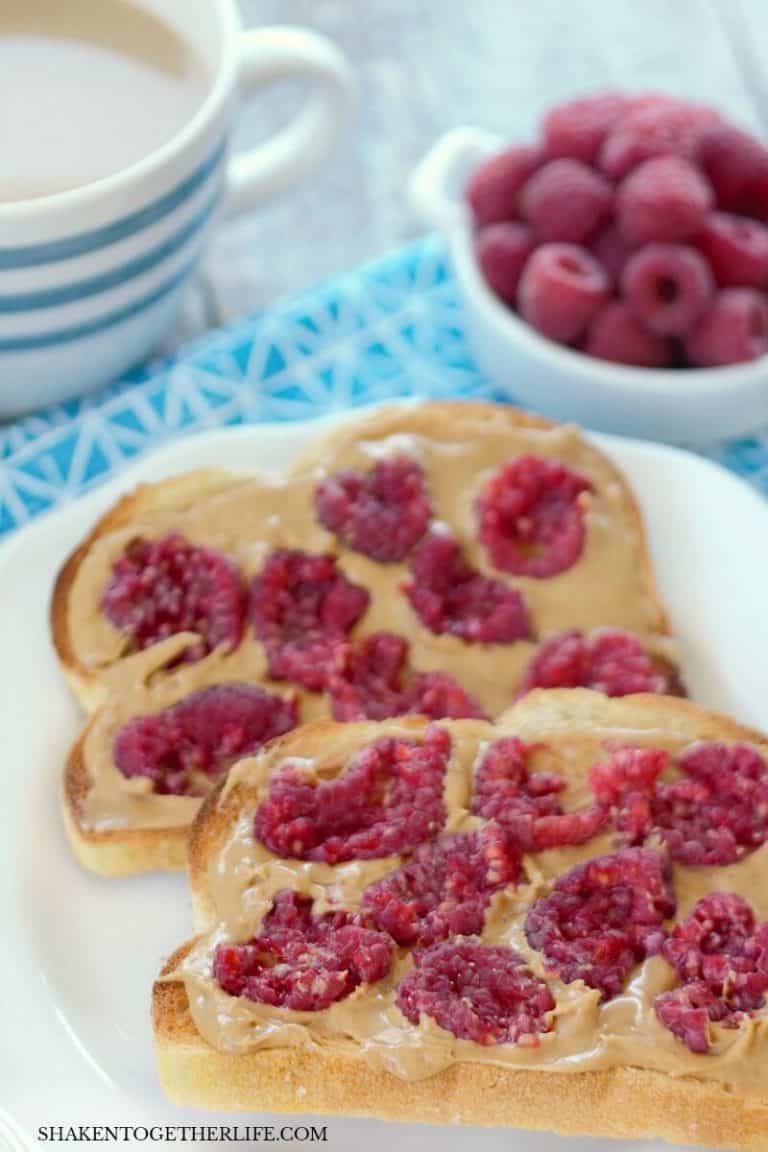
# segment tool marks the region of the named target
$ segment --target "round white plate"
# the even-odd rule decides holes
[[[159,874],[108,882],[82,872],[70,857],[58,813],[60,767],[82,721],[61,678],[49,644],[47,614],[50,591],[58,566],[104,508],[134,483],[201,466],[283,472],[318,424],[250,427],[200,435],[162,450],[93,495],[39,522],[0,551],[0,602],[3,606],[0,718],[4,752],[0,812],[0,904],[4,938],[0,951],[0,1147],[4,1146],[3,1125],[32,1141],[39,1126],[58,1124],[199,1123],[212,1117],[178,1110],[164,1100],[155,1073],[148,1008],[150,986],[165,956],[191,933],[190,903],[184,876]],[[602,437],[596,439],[615,459],[634,486],[646,517],[661,591],[683,650],[684,674],[693,698],[760,727],[768,698],[768,617],[762,605],[768,561],[768,508],[754,492],[725,471],[693,455],[653,445]],[[432,1128],[328,1117],[326,1146],[337,1152],[433,1149],[437,1152],[460,1152],[469,1141],[481,1152],[606,1152],[606,1142],[488,1129]],[[612,1149],[652,1152],[649,1144],[609,1144]]]

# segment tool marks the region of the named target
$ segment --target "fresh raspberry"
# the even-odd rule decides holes
[[[479,536],[495,567],[519,576],[547,578],[569,569],[578,561],[584,545],[585,533],[583,506],[583,494],[592,490],[591,480],[555,461],[531,455],[525,455],[512,460],[491,476],[478,499]]]
[[[517,738],[507,737],[497,741],[487,749],[477,769],[472,810],[475,814],[498,823],[504,830],[510,844],[515,845],[520,852],[537,852],[568,845],[585,843],[596,835],[607,822],[607,811],[597,806],[589,806],[565,813],[557,796],[565,786],[565,779],[553,773],[530,773],[526,763],[531,750]]]
[[[600,990],[603,1000],[610,999],[622,991],[629,972],[636,963],[659,951],[664,938],[663,921],[674,913],[675,905],[668,869],[662,854],[651,850],[635,848],[585,861],[560,876],[550,894],[537,900],[529,910],[524,924],[529,945],[543,953],[547,969],[566,983],[582,980],[589,986]]]
[[[254,836],[277,856],[336,864],[348,860],[377,858],[407,851],[438,834],[444,824],[443,779],[451,747],[450,737],[444,729],[430,728],[421,742],[382,737],[360,751],[343,773],[331,780],[314,781],[302,772],[300,763],[287,762],[270,779],[267,797],[258,805],[254,821]]]
[[[713,367],[746,362],[760,358],[768,353],[768,303],[764,295],[747,288],[730,288],[719,292],[704,313],[686,341],[686,352],[691,363],[703,367]]]
[[[494,293],[507,304],[515,306],[519,282],[524,266],[534,247],[534,239],[531,229],[524,223],[509,221],[486,226],[477,234],[475,245],[476,259],[487,283]]]
[[[539,240],[569,242],[578,244],[588,241],[611,211],[613,202],[613,191],[609,183],[593,170],[576,160],[558,159],[549,162],[533,174],[526,183],[520,195],[520,209],[522,218],[528,222]]]
[[[213,976],[225,992],[272,1006],[300,1011],[320,1011],[348,996],[362,983],[373,983],[388,975],[392,961],[392,941],[386,934],[361,927],[354,918],[340,911],[316,917],[311,914],[312,900],[289,891],[276,894],[272,909],[264,919],[260,933],[247,944],[218,944],[214,953]]]
[[[756,930],[753,910],[744,898],[732,892],[711,892],[697,902],[688,918],[677,925],[662,947],[663,956],[678,973],[682,986],[657,997],[654,1006],[659,1020],[694,1052],[705,1053],[710,1048],[709,1023],[716,1022],[727,1028],[737,1028],[746,1017],[763,1008],[768,987],[768,924]]]
[[[521,873],[520,855],[508,843],[499,825],[489,824],[477,832],[454,834],[420,846],[408,863],[367,888],[362,897],[361,911],[380,930],[389,933],[398,944],[426,946],[453,936],[477,935],[482,931],[485,913],[493,893],[519,880]]]
[[[500,581],[486,577],[471,568],[464,557],[455,538],[447,533],[435,531],[426,537],[412,558],[410,579],[402,586],[423,626],[433,633],[454,635],[468,643],[511,643],[531,635],[531,629],[522,593]]]
[[[299,722],[296,701],[283,699],[251,684],[230,683],[202,689],[175,705],[157,713],[133,718],[118,730],[113,743],[113,756],[117,769],[128,778],[140,776],[151,780],[156,794],[203,795],[209,787],[235,760],[254,753],[267,741],[293,728]]]
[[[606,628],[597,630],[588,636],[574,629],[555,634],[542,644],[527,668],[520,686],[520,695],[534,688],[590,688],[610,696],[621,696],[637,692],[670,693],[677,688],[673,676],[654,663],[637,637],[623,630]]]
[[[696,239],[696,245],[708,262],[714,274],[717,284],[722,287],[751,287],[762,290],[768,287],[768,227],[756,221],[725,213],[713,213],[709,217],[702,231]]]
[[[324,689],[337,652],[345,637],[367,608],[370,596],[365,589],[349,581],[337,567],[335,559],[329,555],[314,555],[295,550],[277,550],[270,554],[252,585],[250,610],[256,635],[266,650],[269,676],[277,680],[291,680],[314,692]]]
[[[586,354],[608,361],[639,367],[662,368],[670,363],[671,355],[668,341],[645,327],[626,304],[620,301],[609,301],[593,319],[589,327],[582,349]]]
[[[422,469],[417,462],[403,455],[378,462],[368,473],[346,470],[328,476],[317,487],[314,500],[317,518],[349,548],[382,563],[402,561],[425,532],[432,513],[431,505],[426,491]]]
[[[648,160],[641,164],[624,180],[617,194],[617,218],[623,236],[631,246],[654,242],[674,243],[686,240],[703,228],[714,199],[712,190],[704,177],[687,161],[675,156],[663,156]]]
[[[659,830],[673,859],[683,864],[716,866],[734,863],[755,850],[768,840],[768,767],[762,756],[750,745],[703,742],[693,747],[677,760],[684,777],[670,783],[658,783],[652,799],[654,826]]]
[[[620,180],[639,164],[653,157],[672,155],[694,161],[698,144],[705,130],[720,121],[719,114],[713,108],[673,99],[656,97],[639,101],[618,119],[606,137],[600,152],[599,163],[603,172],[612,180]]]
[[[129,637],[133,649],[141,650],[181,632],[196,632],[200,638],[180,655],[183,661],[197,661],[219,646],[230,652],[239,644],[244,626],[245,598],[241,578],[233,562],[216,550],[194,546],[177,533],[159,539],[134,541],[116,562],[102,598],[101,607],[108,619]]]
[[[724,123],[711,126],[704,131],[697,143],[696,161],[707,177],[714,190],[719,208],[742,215],[755,215],[764,219],[764,212],[760,211],[760,189],[764,186],[768,170],[768,150],[755,138],[732,125]]]
[[[627,98],[615,92],[600,92],[566,102],[549,109],[543,120],[543,134],[546,153],[549,158],[569,157],[590,165],[595,164],[606,135],[626,109],[628,102]]]
[[[555,1009],[555,1001],[547,985],[532,974],[518,953],[506,947],[486,947],[478,943],[439,943],[414,954],[414,967],[397,987],[396,1002],[401,1012],[415,1026],[423,1014],[454,1036],[487,1046],[513,1042],[530,1047],[539,1044],[539,1035],[551,1031],[552,1025],[546,1015]]]
[[[507,149],[493,156],[481,164],[473,173],[467,185],[466,195],[476,224],[480,227],[513,219],[518,215],[518,198],[522,187],[541,162],[542,158],[537,148],[521,146]]]
[[[591,251],[606,272],[612,284],[618,286],[626,263],[631,254],[631,250],[625,242],[617,225],[612,222],[601,229],[591,242]]]
[[[417,674],[406,679],[409,642],[399,635],[383,632],[368,635],[357,646],[345,645],[338,651],[336,663],[328,684],[334,718],[340,721],[377,720],[410,713],[421,713],[433,719],[452,718],[484,718],[485,714],[479,705],[446,673]]]
[[[586,249],[573,244],[547,243],[535,250],[526,263],[519,285],[518,299],[521,316],[536,330],[553,340],[564,343],[575,341],[583,332],[610,295],[608,276],[602,267]]]
[[[631,257],[626,266],[622,279],[623,292],[630,307],[646,327],[659,335],[682,336],[687,335],[705,311],[714,291],[713,277],[707,263],[695,249],[685,245],[663,244],[649,244]]]

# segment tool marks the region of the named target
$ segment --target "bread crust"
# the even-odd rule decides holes
[[[62,779],[61,808],[65,830],[73,853],[80,864],[87,869],[106,877],[124,876],[155,870],[177,871],[186,869],[188,826],[159,827],[146,829],[128,828],[95,830],[86,826],[83,820],[83,801],[91,785],[91,779],[83,755],[84,746],[90,726],[90,722],[72,748],[67,759]]]
[[[768,1146],[768,1101],[744,1097],[721,1084],[630,1067],[570,1073],[504,1067],[472,1062],[457,1063],[422,1081],[404,1081],[350,1055],[321,1048],[263,1049],[237,1054],[217,1050],[200,1035],[191,1016],[185,985],[173,975],[195,940],[177,950],[164,967],[152,991],[152,1019],[160,1080],[170,1099],[177,1104],[223,1110],[373,1116],[387,1120],[470,1124],[552,1130],[567,1135],[657,1139],[742,1152],[763,1152]],[[686,700],[645,694],[611,699],[585,689],[533,691],[509,710],[499,721],[525,735],[572,729],[660,729],[687,739],[745,740],[766,747],[766,735]],[[216,912],[206,888],[206,870],[250,797],[247,782],[239,779],[227,789],[224,781],[207,797],[195,821],[189,843],[190,872],[198,929],[204,933],[215,923]],[[319,744],[335,724],[320,720],[282,736],[270,746],[288,757]],[[424,718],[405,718],[402,722],[416,732],[425,728]],[[376,723],[356,726],[377,734]]]

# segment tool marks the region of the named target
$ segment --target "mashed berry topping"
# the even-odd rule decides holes
[[[422,742],[391,738],[378,739],[357,754],[347,769],[334,779],[315,782],[290,761],[272,776],[266,797],[257,808],[254,824],[254,836],[273,853],[283,857],[320,861],[333,864],[348,860],[377,858],[407,851],[438,834],[444,824],[443,779],[452,743],[446,730],[430,727]]]
[[[712,892],[698,901],[688,918],[677,925],[662,947],[662,954],[676,971],[681,982],[680,986],[657,997],[654,1005],[658,1020],[694,1052],[706,1053],[710,1046],[709,1023],[718,1023],[727,1028],[737,1028],[747,1016],[765,1006],[765,994],[768,989],[768,923],[756,928],[753,910],[744,898],[732,892]]]
[[[457,1037],[487,1046],[508,1043],[532,1046],[538,1044],[540,1035],[552,1029],[546,1015],[555,1008],[555,1001],[547,985],[532,974],[518,953],[506,947],[485,947],[477,942],[439,943],[414,954],[414,968],[397,987],[396,1002],[404,1016],[417,1025],[422,1014],[431,1018],[442,1028]]]
[[[370,596],[365,589],[349,581],[339,569],[333,556],[309,554],[298,550],[277,550],[268,557],[261,571],[254,579],[251,592],[251,614],[256,635],[265,648],[269,675],[275,680],[290,680],[312,691],[321,691],[326,687],[329,674],[340,646],[344,643],[347,635],[367,608]]]
[[[265,918],[259,934],[246,944],[218,944],[214,955],[213,968],[214,977],[225,992],[233,996],[243,996],[267,1005],[301,1011],[319,1011],[346,997],[361,984],[377,982],[388,974],[392,959],[392,940],[385,934],[360,926],[354,918],[341,911],[328,913],[318,917],[312,915],[312,900],[289,891],[277,893],[272,909]]]
[[[738,861],[768,840],[768,767],[760,754],[749,745],[702,742],[691,747],[675,763],[683,775],[670,782],[657,779],[670,763],[670,756],[661,750],[633,748],[618,749],[606,764],[596,765],[589,781],[599,800],[613,808],[617,827],[627,843],[640,843],[653,832],[663,838],[673,860],[689,865],[726,865]]]
[[[488,824],[479,831],[446,836],[420,846],[408,863],[367,888],[363,896],[362,911],[378,929],[388,932],[399,945],[417,944],[424,946],[455,936],[477,935],[482,931],[485,912],[494,892],[518,881],[521,871],[519,854],[512,848],[498,825]]]
[[[563,631],[552,636],[542,644],[527,668],[520,689],[520,695],[534,688],[561,688],[586,687],[614,697],[640,692],[663,693],[679,693],[679,685],[674,676],[652,661],[637,637],[623,630],[603,628],[587,636],[575,629]]]
[[[118,770],[126,777],[145,777],[152,781],[155,793],[178,795],[204,795],[212,783],[237,759],[254,753],[267,741],[293,728],[299,722],[296,701],[281,698],[251,684],[232,683],[205,688],[163,711],[130,719],[116,734],[113,745],[113,757]]]
[[[347,470],[332,474],[319,484],[315,493],[315,508],[319,521],[349,548],[382,563],[403,561],[425,532],[432,513],[421,466],[403,455],[379,462],[369,473]]]
[[[547,968],[567,983],[580,979],[600,992],[604,1001],[620,993],[630,971],[636,963],[659,951],[664,939],[663,921],[674,913],[675,902],[664,857],[651,849],[631,848],[579,864],[558,879],[551,893],[534,903],[526,916],[525,931],[529,944],[544,955]]]
[[[588,479],[556,461],[531,455],[513,459],[493,475],[486,485],[478,501],[479,534],[494,566],[519,576],[546,578],[567,570],[577,562],[584,546],[585,534],[582,494],[593,489]]]
[[[101,602],[102,610],[115,627],[129,635],[133,650],[142,650],[181,632],[196,632],[200,638],[179,657],[185,661],[196,661],[220,646],[229,651],[238,646],[243,630],[245,610],[244,590],[237,568],[227,557],[215,550],[194,546],[178,534],[169,534],[159,539],[134,541],[115,563]]]
[[[328,685],[334,719],[339,721],[378,720],[405,714],[420,713],[434,719],[449,718],[485,718],[485,713],[450,675],[443,673],[428,673],[407,676],[408,641],[400,635],[382,632],[369,635],[355,645],[347,644],[340,648]]]
[[[498,580],[489,578],[473,570],[466,561],[456,540],[446,532],[432,532],[420,545],[411,562],[411,579],[403,586],[411,604],[423,625],[433,633],[454,635],[469,643],[508,643],[531,636],[531,628],[522,594]]]
[[[608,818],[608,810],[598,805],[586,806],[571,812],[564,812],[558,796],[567,782],[555,773],[529,772],[527,759],[533,750],[515,737],[505,737],[489,746],[477,769],[472,810],[477,815],[500,824],[510,840],[521,852],[536,852],[567,845],[580,844],[592,839],[604,826]]]

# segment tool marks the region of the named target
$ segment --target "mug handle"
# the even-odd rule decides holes
[[[239,86],[242,94],[248,98],[278,80],[293,78],[310,80],[312,89],[302,107],[291,122],[270,139],[230,159],[223,210],[231,216],[250,209],[289,186],[321,161],[333,146],[350,105],[354,86],[352,69],[343,53],[327,38],[308,30],[279,26],[249,30],[242,34]]]

